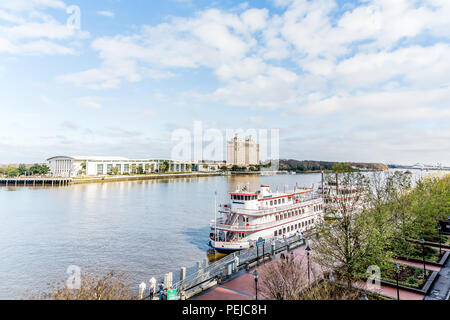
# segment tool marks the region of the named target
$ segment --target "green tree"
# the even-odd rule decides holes
[[[27,171],[26,165],[24,164],[20,164],[17,170],[18,170],[18,175],[21,176],[26,175]]]
[[[318,221],[316,225],[317,239],[313,243],[312,248],[315,253],[312,258],[320,265],[326,269],[336,271],[347,284],[349,288],[353,281],[367,276],[365,273],[368,266],[375,264],[380,266],[386,264],[390,257],[384,241],[387,235],[383,232],[379,232],[377,221],[371,214],[367,204],[367,191],[370,187],[368,178],[359,173],[345,171],[349,168],[339,167],[335,169],[345,172],[336,175],[338,183],[336,195],[327,197],[327,208],[326,215],[333,219]]]
[[[46,175],[50,172],[50,167],[48,165],[44,164],[42,165],[41,166],[41,174]]]
[[[161,172],[167,172],[169,169],[170,165],[168,161],[164,161],[159,167]]]
[[[139,174],[143,174],[144,173],[144,169],[142,165],[139,165],[137,168],[137,173]]]
[[[353,169],[351,165],[347,163],[334,163],[332,169],[333,172],[338,173],[353,172],[357,170]],[[317,167],[320,168],[320,165]]]
[[[7,177],[12,178],[17,177],[19,174],[19,172],[17,168],[14,168],[10,166],[9,166],[5,169],[5,173],[4,173]]]
[[[116,167],[112,167],[111,172],[113,175],[118,175],[119,171],[119,168],[115,166]]]

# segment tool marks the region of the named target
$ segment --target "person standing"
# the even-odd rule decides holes
[[[163,300],[164,288],[164,284],[161,282],[159,285],[159,300]]]

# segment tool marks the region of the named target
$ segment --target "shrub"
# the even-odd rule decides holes
[[[414,285],[418,283],[418,280],[413,276],[412,276],[407,279],[407,283],[411,285]]]
[[[138,298],[137,291],[132,289],[129,280],[125,278],[122,272],[109,272],[103,276],[99,276],[91,274],[81,276],[81,285],[79,289],[69,289],[64,282],[60,286],[50,289],[50,293],[44,293],[41,297],[42,299],[53,300],[137,300]]]

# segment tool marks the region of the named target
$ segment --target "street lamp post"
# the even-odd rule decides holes
[[[424,242],[424,238],[420,238],[420,242],[422,245],[422,251],[423,263],[423,267],[424,273],[423,271],[424,277],[424,281],[426,277],[426,270],[425,259]]]
[[[442,255],[441,242],[441,230],[442,228],[440,224],[438,224],[439,238],[439,253],[440,257]]]
[[[450,232],[450,219],[450,215],[448,215],[448,220],[447,229],[449,229],[447,232]]]
[[[309,258],[310,250],[311,250],[309,246],[310,245],[308,245],[305,250],[306,250],[307,254],[307,259],[308,275],[308,286],[310,286],[310,265]]]
[[[259,265],[259,245],[257,241],[256,245],[257,251],[257,265]]]
[[[254,275],[255,285],[255,300],[258,300],[258,281],[259,275],[256,269],[253,274]]]
[[[396,270],[396,278],[397,294],[397,300],[400,300],[399,291],[399,265],[397,264],[395,264],[394,267]]]

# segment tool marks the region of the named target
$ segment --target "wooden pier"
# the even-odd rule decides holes
[[[72,184],[72,178],[41,178],[31,177],[29,178],[0,178],[0,186],[23,187],[44,187],[42,186],[51,187],[57,187],[68,186]]]

